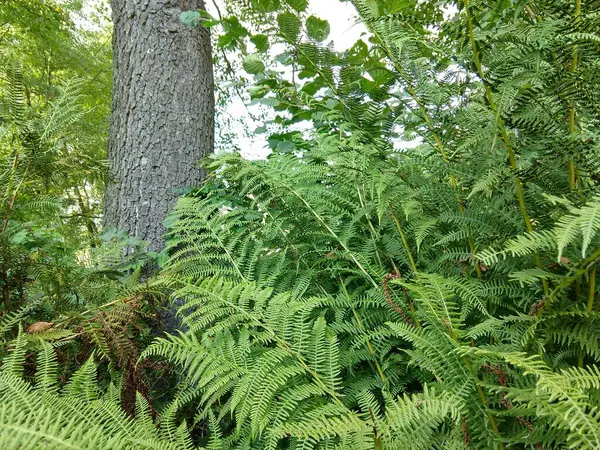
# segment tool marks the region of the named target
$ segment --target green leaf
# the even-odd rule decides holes
[[[235,39],[232,35],[228,34],[224,34],[220,36],[219,35],[217,42],[218,47],[221,48],[230,48],[235,47],[236,40]]]
[[[201,16],[199,12],[200,11],[182,11],[179,16],[180,20],[185,26],[192,27],[196,27],[199,25]]]
[[[293,142],[289,141],[280,141],[277,145],[277,150],[281,153],[290,153],[296,150],[296,146]]]
[[[410,5],[414,2],[406,0],[386,0],[384,5],[386,14],[396,14],[405,10],[406,10],[412,6],[414,7],[414,5]]]
[[[580,225],[583,238],[582,245],[582,257],[585,257],[588,248],[597,231],[600,229],[600,197],[597,197],[596,199],[580,209],[579,213],[581,218]]]
[[[302,79],[306,79],[314,77],[316,74],[316,72],[311,70],[303,69],[298,74],[298,78],[302,80]]]
[[[299,36],[301,28],[301,23],[299,18],[294,14],[289,12],[285,12],[278,15],[277,20],[281,35],[285,37],[289,42],[296,42]]]
[[[243,62],[243,66],[244,70],[250,74],[255,74],[263,72],[265,68],[264,64],[258,55],[254,54],[249,54],[244,57]]]
[[[260,52],[264,52],[268,50],[269,48],[269,43],[268,38],[266,35],[262,34],[256,34],[258,35],[253,35],[250,39],[250,40],[255,46],[257,51]]]
[[[218,19],[214,17],[208,12],[204,10],[200,10],[199,13],[202,19],[202,25],[207,28],[210,28],[215,26],[221,23],[222,22]]]
[[[239,38],[244,37],[249,35],[248,31],[239,21],[236,17],[229,17],[222,20],[222,25],[225,32],[229,34],[235,38]]]
[[[27,240],[29,235],[27,231],[25,230],[21,230],[15,234],[10,238],[10,242],[13,244],[17,245],[21,244]]]
[[[253,5],[255,9],[259,12],[272,12],[277,11],[280,7],[280,0],[254,0]]]
[[[309,37],[314,40],[318,41],[322,41],[326,39],[330,33],[330,26],[328,21],[320,19],[317,17],[311,15],[306,22],[307,32]]]
[[[322,76],[317,76],[314,80],[303,85],[302,90],[302,91],[307,93],[310,95],[315,95],[319,90],[327,85],[326,82]]]
[[[363,40],[358,40],[348,51],[347,55],[349,64],[357,65],[361,65],[368,56],[369,50],[367,45]]]
[[[308,0],[286,0],[286,2],[290,7],[298,12],[303,12],[307,9],[308,5]]]
[[[270,135],[267,141],[270,148],[274,150],[279,148],[279,144],[286,141],[293,144],[292,140],[297,138],[301,138],[301,133],[297,131],[286,133],[274,133]],[[282,144],[282,149],[290,148],[288,144]]]
[[[269,92],[269,87],[267,86],[253,86],[248,89],[248,93],[249,93],[252,100],[262,98]]]
[[[283,53],[279,55],[277,55],[274,59],[274,61],[284,65],[290,65],[294,62],[294,58],[293,57],[290,53],[286,52]]]
[[[373,16],[373,18],[376,18],[380,16],[380,14],[379,5],[377,0],[365,0],[365,4],[369,7],[370,11]]]

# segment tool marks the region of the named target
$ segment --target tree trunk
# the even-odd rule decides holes
[[[202,27],[187,27],[179,21],[181,11],[203,9],[203,0],[111,0],[114,27],[113,42],[113,95],[108,154],[111,175],[105,195],[105,225],[127,231],[130,235],[148,242],[151,249],[158,250],[162,247],[163,219],[184,187],[197,186],[204,175],[198,167],[198,160],[213,151],[213,126],[214,104],[212,64],[209,31]]]

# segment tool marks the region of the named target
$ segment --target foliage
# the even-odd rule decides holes
[[[184,427],[175,427],[165,420],[160,430],[154,425],[151,406],[139,393],[136,402],[136,419],[132,420],[121,410],[118,385],[110,384],[104,393],[100,392],[96,383],[96,368],[92,357],[83,364],[63,388],[59,387],[57,378],[58,364],[55,353],[50,345],[44,344],[39,351],[36,364],[35,384],[23,377],[26,340],[25,335],[21,332],[9,357],[4,360],[0,378],[0,444],[6,449],[28,448],[71,449],[124,449],[128,448],[151,449],[188,449],[192,447],[190,439]]]
[[[547,2],[543,5],[502,2],[492,9],[480,2],[353,2],[369,31],[368,37],[341,54],[320,43],[304,2],[252,2],[251,10],[277,20],[277,31],[264,30],[270,45],[283,42],[288,49],[276,62],[290,66],[299,79],[289,80],[260,52],[248,54],[246,44],[260,40],[247,29],[231,26],[222,40],[243,48],[245,70],[255,76],[251,97],[275,108],[284,127],[311,120],[311,130],[271,134],[274,152],[266,161],[247,161],[234,154],[217,157],[206,163],[213,176],[201,189],[181,199],[169,223],[168,258],[161,277],[179,301],[186,332],[155,341],[144,353],[182,366],[185,376],[181,402],[198,405],[197,421],[204,421],[215,448],[597,448],[600,425],[597,410],[598,318],[594,269],[600,256],[598,213],[597,79],[591,75],[598,66],[598,17],[591,2]],[[406,145],[416,136],[420,144],[414,149]]]
[[[78,78],[63,82],[62,77],[70,77],[83,71],[71,52],[81,51],[77,58],[85,58],[93,42],[86,41],[87,34],[77,35],[68,12],[48,3],[28,2],[10,2],[0,7],[0,17],[9,17],[2,36],[10,44],[1,50],[9,63],[0,90],[0,284],[2,305],[0,312],[0,356],[4,357],[17,333],[19,323],[27,324],[24,336],[28,352],[48,343],[55,349],[60,360],[60,380],[67,380],[94,351],[106,370],[107,363],[124,374],[122,400],[129,413],[135,406],[136,389],[147,396],[148,387],[143,365],[135,366],[141,346],[151,339],[150,323],[155,311],[151,301],[161,296],[140,280],[142,267],[157,256],[146,251],[144,244],[110,230],[98,233],[100,203],[98,197],[104,178],[105,165],[100,156],[104,151],[101,121],[107,119],[100,110],[108,100],[97,96],[104,77],[94,80]],[[56,60],[42,62],[31,57],[35,48],[55,56]],[[99,51],[95,57],[99,67],[108,61]],[[29,16],[38,18],[29,25],[26,20]],[[55,44],[64,53],[54,53]]]
[[[49,108],[62,93],[65,85],[78,83],[79,106],[86,113],[85,119],[70,124],[68,139],[62,139],[70,158],[67,163],[72,169],[81,166],[81,170],[73,170],[70,178],[54,179],[50,188],[69,190],[69,202],[77,212],[85,216],[99,216],[99,198],[103,187],[105,154],[111,83],[111,56],[110,35],[101,1],[10,0],[0,5],[0,57],[4,63],[0,80],[0,99],[5,100],[12,81],[5,77],[5,71],[12,66],[22,67],[24,99],[31,112],[42,113]],[[81,202],[75,192],[76,188],[80,192]],[[80,16],[86,7],[86,18]]]
[[[91,305],[83,292],[87,283],[83,278],[88,275],[81,262],[90,247],[96,245],[100,205],[99,198],[105,176],[104,153],[110,83],[110,56],[105,29],[89,26],[84,30],[75,25],[73,18],[85,2],[74,3],[28,0],[4,2],[0,8],[0,54],[5,63],[0,79],[0,187],[0,280],[4,313],[12,313],[44,298],[43,313],[47,321],[73,307],[85,309]]]
[[[127,439],[145,439],[139,446],[192,446],[185,429],[194,430],[195,444],[213,449],[449,449],[562,448],[595,449],[600,447],[600,353],[596,269],[600,256],[600,212],[598,120],[599,20],[596,1],[484,2],[353,0],[367,34],[342,53],[327,44],[329,24],[311,13],[305,0],[253,0],[235,5],[251,23],[242,23],[229,6],[220,18],[188,12],[181,18],[190,26],[208,26],[223,31],[217,38],[218,50],[243,55],[236,63],[253,79],[249,97],[277,112],[274,121],[261,129],[274,153],[264,161],[248,161],[236,154],[217,155],[203,164],[212,173],[205,184],[182,198],[167,223],[169,229],[161,276],[147,288],[168,291],[178,307],[182,331],[155,339],[134,363],[140,344],[130,333],[136,328],[122,295],[145,259],[124,260],[117,250],[116,285],[109,282],[112,271],[99,266],[103,287],[91,284],[85,302],[97,306],[81,313],[88,331],[111,315],[117,325],[103,328],[95,348],[117,378],[102,374],[99,387],[93,380],[94,365],[89,360],[61,390],[51,381],[55,363],[47,339],[59,352],[64,342],[19,333],[0,380],[4,436],[38,447],[29,429],[63,439],[105,439],[105,447],[133,446]],[[120,401],[131,405],[131,388],[143,390],[143,384],[126,381],[138,366],[152,367],[154,360],[177,367],[180,379],[171,403],[157,408],[159,431],[143,411],[133,423],[114,406]],[[32,371],[25,354],[39,349],[37,388],[15,378]],[[4,313],[3,322],[12,331],[33,306],[27,301],[24,309]],[[20,205],[8,209],[17,234],[23,229]],[[28,418],[16,408],[22,403],[45,413]],[[28,151],[28,142],[18,130],[12,140]],[[107,305],[93,295],[107,292],[117,297]],[[136,305],[140,295],[124,296]],[[114,328],[123,339],[110,340]],[[74,407],[85,414],[69,416]]]

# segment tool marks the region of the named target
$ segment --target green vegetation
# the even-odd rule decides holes
[[[225,55],[250,76],[239,80],[254,101],[274,110],[261,130],[273,152],[265,161],[247,161],[234,152],[219,154],[202,163],[210,173],[205,183],[183,196],[167,220],[167,246],[160,255],[145,252],[142,244],[111,230],[99,236],[94,219],[103,183],[101,142],[106,112],[92,111],[93,120],[85,120],[92,105],[106,105],[105,86],[86,90],[98,80],[77,76],[77,62],[68,63],[51,95],[39,88],[41,64],[22,56],[17,45],[52,45],[34,29],[20,30],[13,63],[0,92],[6,110],[1,125],[0,276],[5,301],[0,323],[4,345],[0,384],[0,440],[3,448],[401,449],[600,449],[600,315],[596,271],[600,258],[600,33],[597,1],[466,1],[353,0],[367,34],[346,51],[338,52],[328,45],[329,23],[309,13],[307,0],[255,0],[241,6],[233,1],[218,18],[188,12],[180,18],[190,26],[209,26],[217,35],[216,59]],[[161,298],[171,296],[183,326],[151,339]],[[162,269],[150,279],[139,278],[144,266],[158,262]]]

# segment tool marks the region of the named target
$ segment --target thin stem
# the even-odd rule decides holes
[[[388,386],[388,383],[381,366],[378,361],[374,350],[368,337],[365,338],[368,351],[373,358],[374,363],[376,367],[378,374],[384,385]],[[362,322],[353,304],[349,294],[343,281],[340,278],[340,283],[345,296],[352,311],[356,322],[359,328],[364,332],[364,328]]]
[[[500,440],[501,437],[500,432],[494,417],[488,409],[485,413],[488,418],[491,427],[493,431]],[[483,389],[480,385],[475,382],[476,390],[479,396],[484,408],[487,408],[488,400],[486,395]],[[465,366],[470,374],[477,380],[477,375],[470,361],[467,356],[461,358],[464,362]],[[459,341],[457,336],[453,329],[450,326],[448,330],[450,338],[456,343],[459,344]],[[500,450],[504,450],[505,448],[502,442],[498,442]]]
[[[596,267],[594,266],[591,271],[590,273],[589,286],[588,295],[587,310],[590,314],[593,310],[595,295],[596,272]]]
[[[389,209],[394,221],[401,239],[406,251],[411,267],[414,273],[418,272],[414,259],[407,240],[400,223],[393,210],[391,204],[388,204]]]
[[[525,11],[534,22],[538,20],[538,18],[532,9],[530,5],[526,5],[524,8]]]
[[[490,425],[495,434],[500,438],[500,433],[496,422],[494,416],[488,411],[486,411],[486,415],[490,421]],[[476,384],[476,389],[481,400],[485,407],[487,405],[488,401],[484,391],[482,387],[478,384]],[[473,372],[471,365],[469,361],[465,359],[468,367],[472,374]],[[499,449],[504,450],[504,446],[503,443],[499,442]]]
[[[340,238],[335,232],[325,221],[310,205],[303,197],[290,186],[284,183],[281,184],[288,188],[292,194],[294,194],[305,206],[311,213],[324,227],[340,244],[354,262],[371,283],[374,287],[379,288],[379,286],[360,262],[355,256],[354,254]]]
[[[366,219],[370,229],[373,240],[377,240],[378,235],[373,225],[367,212],[365,203],[363,200],[360,188],[358,185],[356,188],[360,204],[364,211],[365,220]],[[383,266],[381,258],[377,249],[375,249],[375,254],[378,262],[380,266]]]
[[[376,450],[383,450],[383,447],[381,439],[379,436],[379,432],[378,432],[376,424],[376,420],[371,407],[370,409],[369,407],[369,411],[373,424],[374,442]]]
[[[438,132],[434,128],[433,123],[427,111],[426,106],[422,100],[418,95],[409,77],[395,59],[392,50],[385,40],[376,29],[365,20],[364,22],[372,33],[378,38],[387,57],[396,71],[400,76],[406,85],[406,89],[410,96],[418,106],[420,112],[426,125],[427,130],[431,133],[437,149],[446,165],[449,165],[449,159],[446,150]],[[457,202],[461,216],[465,216],[464,206],[460,199],[457,179],[455,175],[451,173],[450,178],[450,184],[455,192]],[[472,255],[475,255],[475,245],[473,235],[470,227],[467,227],[467,240]],[[478,278],[482,278],[482,273],[478,262],[474,261]]]
[[[571,190],[574,190],[576,186],[576,169],[573,156],[571,156],[568,163],[569,177],[569,186]],[[569,132],[572,137],[576,130],[576,123],[575,119],[576,115],[575,106],[572,102],[569,109]],[[573,52],[571,69],[571,73],[573,73],[577,70],[578,62],[578,47],[576,43],[573,48]],[[581,16],[581,0],[576,0],[574,19],[576,28],[580,22]],[[571,149],[571,154],[573,154],[573,149]]]
[[[595,296],[596,272],[596,266],[594,266],[591,271],[589,277],[588,295],[587,308],[588,313],[592,313],[594,305]],[[584,349],[579,349],[578,367],[583,367],[584,361]]]
[[[187,285],[192,291],[201,292],[207,296],[221,302],[247,318],[256,326],[260,327],[265,330],[278,345],[296,359],[305,371],[311,375],[316,384],[323,389],[323,391],[330,395],[335,404],[343,409],[347,409],[336,391],[334,387],[328,386],[319,373],[310,367],[301,353],[293,348],[285,339],[280,337],[275,330],[265,322],[248,311],[244,308],[229,299],[227,295],[223,296],[199,286],[189,284]]]
[[[472,18],[469,11],[468,0],[464,0],[467,19],[468,31],[475,64],[480,78],[491,110],[494,114],[496,119],[496,123],[501,134],[508,156],[510,168],[514,171],[517,169],[516,156],[509,137],[503,120],[499,115],[499,111],[496,105],[490,88],[485,82],[485,78],[479,52],[476,43],[473,30]],[[533,231],[530,218],[525,204],[522,184],[518,176],[515,176],[515,183],[517,190],[517,197],[527,231]]]
[[[511,170],[515,173],[514,179],[519,207],[528,232],[532,232],[533,228],[530,216],[526,207],[522,182],[516,172],[517,168],[516,156],[513,148],[504,122],[495,103],[490,87],[486,83],[479,51],[477,47],[473,30],[472,18],[470,14],[468,0],[464,0],[465,9],[467,20],[468,32],[474,59],[478,74],[482,82],[489,105],[490,109],[496,118],[496,124],[501,133],[501,137],[505,146],[507,153]],[[542,282],[545,296],[547,296],[549,291],[547,282],[544,278]],[[536,266],[542,270],[541,258],[537,254],[535,257]]]
[[[549,310],[551,306],[552,300],[563,290],[568,287],[574,282],[580,279],[587,271],[589,267],[596,263],[596,261],[600,259],[600,248],[599,248],[580,265],[580,269],[577,270],[574,275],[564,278],[562,282],[557,285],[553,290],[547,297],[542,307],[538,310],[537,315],[541,315],[545,310]]]
[[[94,221],[90,216],[90,212],[89,203],[86,204],[84,200],[80,190],[77,184],[74,184],[74,192],[81,211],[81,217],[87,217],[86,224],[87,229],[90,236],[96,235],[98,231]],[[83,189],[85,192],[85,187]]]

